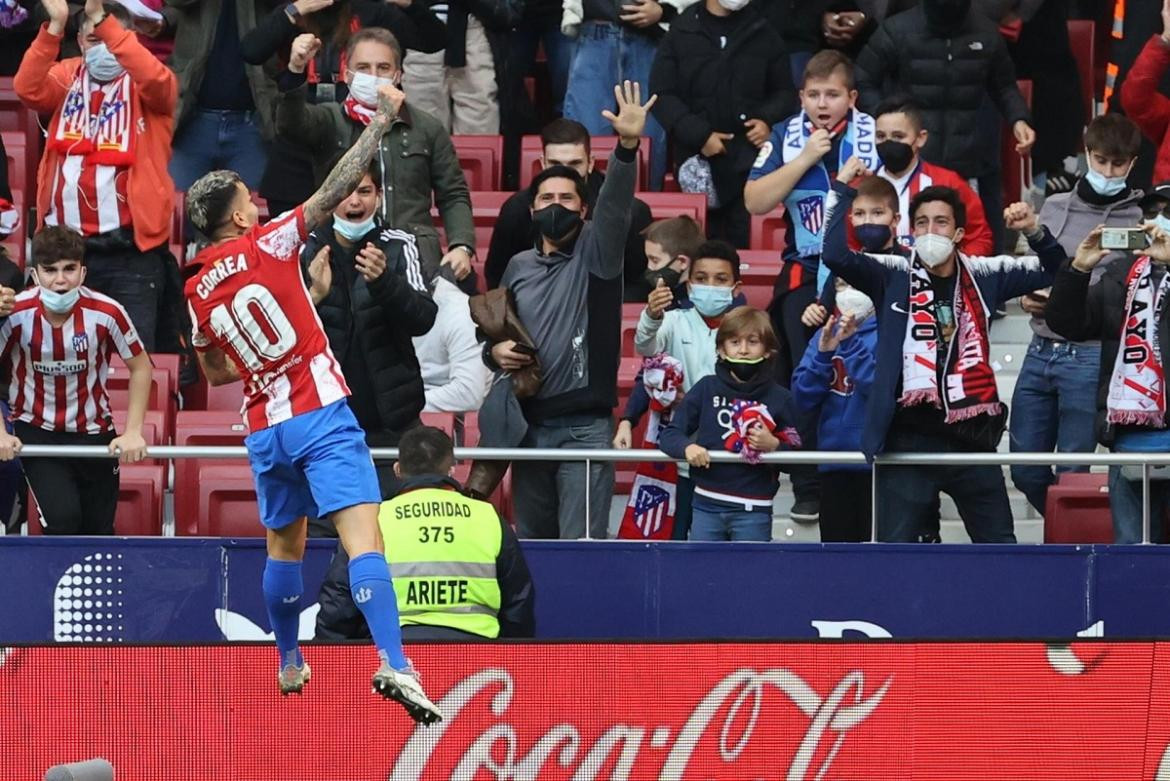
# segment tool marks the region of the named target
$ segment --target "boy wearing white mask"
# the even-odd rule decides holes
[[[78,233],[59,225],[43,228],[32,241],[37,285],[18,294],[10,314],[0,326],[0,355],[4,355],[4,370],[9,374],[8,397],[14,424],[14,435],[0,430],[0,460],[7,461],[19,455],[22,445],[102,445],[126,463],[139,462],[146,454],[142,426],[151,385],[151,362],[124,308],[112,299],[83,286],[88,272],[83,262],[84,240]],[[118,466],[105,459],[31,458],[22,460],[25,475],[40,507],[40,523],[45,534],[113,535],[119,488]],[[130,370],[128,420],[122,436],[115,433],[105,384],[113,354],[119,355]]]
[[[41,0],[50,21],[43,26],[22,60],[13,85],[23,104],[41,114],[51,114],[44,155],[38,168],[36,225],[63,226],[84,236],[88,286],[117,300],[126,309],[147,350],[154,350],[168,271],[173,184],[166,167],[172,153],[173,123],[178,94],[177,76],[138,41],[128,13],[122,6],[87,0],[77,38],[84,57],[56,61],[70,12],[65,0]]]
[[[995,375],[990,363],[988,323],[991,311],[1004,301],[1050,283],[1066,254],[1027,204],[1018,203],[1006,208],[1004,218],[1010,228],[1024,232],[1037,257],[970,257],[955,250],[967,221],[964,204],[953,188],[931,187],[920,191],[911,202],[910,217],[916,240],[911,258],[849,251],[844,223],[855,192],[838,181],[829,197],[830,214],[822,259],[834,273],[873,299],[878,333],[875,372],[861,439],[862,450],[869,458],[880,452],[992,452],[998,447],[1007,412],[997,396]],[[1015,542],[1013,522],[1001,468],[989,466],[901,466],[885,468],[878,500],[878,539],[911,543],[930,522],[940,490],[953,497],[973,542]]]
[[[1013,452],[1093,452],[1097,446],[1094,431],[1096,412],[1095,388],[1101,359],[1101,341],[1071,341],[1054,332],[1044,320],[1049,290],[1043,288],[1020,298],[1021,307],[1032,316],[1030,324],[1034,334],[1019,372],[1012,400],[1010,443]],[[1088,171],[1070,192],[1051,196],[1043,204],[1039,217],[1071,258],[1080,242],[1095,226],[1135,227],[1142,221],[1142,191],[1130,187],[1126,181],[1139,153],[1142,133],[1130,119],[1115,112],[1092,119],[1085,131],[1084,140]],[[1039,513],[1045,512],[1048,487],[1056,480],[1052,467],[1043,465],[1012,465],[1011,480]],[[1088,466],[1061,466],[1055,472],[1088,471]],[[1091,279],[1095,285],[1106,266],[1101,265]]]

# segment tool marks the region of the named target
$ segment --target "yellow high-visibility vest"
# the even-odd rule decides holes
[[[406,492],[380,504],[379,521],[402,626],[415,624],[447,627],[490,638],[499,636],[498,614],[502,603],[495,565],[502,545],[501,523],[492,504],[465,497],[456,491],[439,488],[425,488]]]

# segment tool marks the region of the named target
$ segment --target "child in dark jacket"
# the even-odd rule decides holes
[[[794,427],[797,416],[790,392],[775,383],[772,364],[779,346],[767,314],[745,305],[726,314],[716,336],[717,356],[715,374],[706,376],[692,387],[660,438],[660,448],[670,456],[688,461],[695,486],[690,540],[771,541],[772,502],[778,488],[778,467],[760,462],[760,455],[786,447],[800,447]],[[710,451],[739,453],[743,462],[711,462]]]

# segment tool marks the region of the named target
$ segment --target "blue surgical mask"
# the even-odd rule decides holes
[[[698,312],[705,317],[715,317],[721,315],[730,308],[733,300],[732,288],[728,287],[691,284],[689,294],[690,300]]]
[[[79,300],[80,292],[80,287],[75,287],[64,292],[58,292],[42,287],[40,293],[40,299],[46,310],[56,314],[66,314],[70,312]]]
[[[372,213],[367,219],[361,222],[352,222],[335,215],[333,219],[335,233],[350,241],[358,241],[371,231],[374,227],[375,218]]]
[[[1107,177],[1090,168],[1084,177],[1094,192],[1103,197],[1113,197],[1123,192],[1127,187],[1127,176],[1115,177]]]
[[[87,49],[84,56],[86,68],[93,79],[100,83],[108,83],[120,77],[124,72],[124,68],[108,49],[105,43],[100,43],[92,46]]]
[[[1145,221],[1148,223],[1152,223],[1160,229],[1170,235],[1170,218],[1165,217],[1163,214],[1159,213],[1153,219]]]

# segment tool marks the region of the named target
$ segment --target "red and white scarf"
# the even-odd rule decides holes
[[[376,108],[371,108],[360,102],[350,93],[343,102],[342,107],[347,116],[364,126],[368,125],[376,113]]]
[[[915,256],[911,262],[909,274],[910,289],[907,324],[903,345],[903,390],[898,404],[906,406],[928,403],[944,410],[947,424],[984,414],[995,415],[1003,411],[998,396],[994,372],[989,362],[989,348],[987,310],[969,269],[960,257],[956,265],[957,276],[953,303],[956,328],[947,349],[942,377],[945,392],[940,392],[937,362],[940,333],[935,307],[934,291],[927,269]]]
[[[63,155],[82,155],[92,165],[128,166],[133,162],[135,127],[138,118],[134,116],[132,96],[133,85],[130,74],[124,73],[112,82],[102,85],[93,83],[84,64],[79,69],[65,98],[62,113],[48,145]],[[92,111],[95,89],[102,95],[100,106],[96,113]]]
[[[645,444],[657,446],[660,429],[669,421],[671,412],[681,400],[681,394],[684,376],[683,365],[679,360],[663,352],[643,359],[642,370],[643,385],[650,399],[649,410],[649,419],[645,435]]]
[[[1148,426],[1158,428],[1165,427],[1166,404],[1165,381],[1158,327],[1170,282],[1170,274],[1163,275],[1155,290],[1151,276],[1152,261],[1144,255],[1133,266],[1128,275],[1125,319],[1122,326],[1121,341],[1112,372],[1107,403],[1107,421],[1112,424]]]
[[[642,462],[637,467],[629,498],[618,533],[618,539],[668,539],[672,537],[677,498],[678,466],[673,462]],[[645,445],[650,447],[657,446],[659,432],[681,400],[683,369],[682,363],[664,352],[643,359],[642,381],[650,399],[650,416],[644,439]]]

